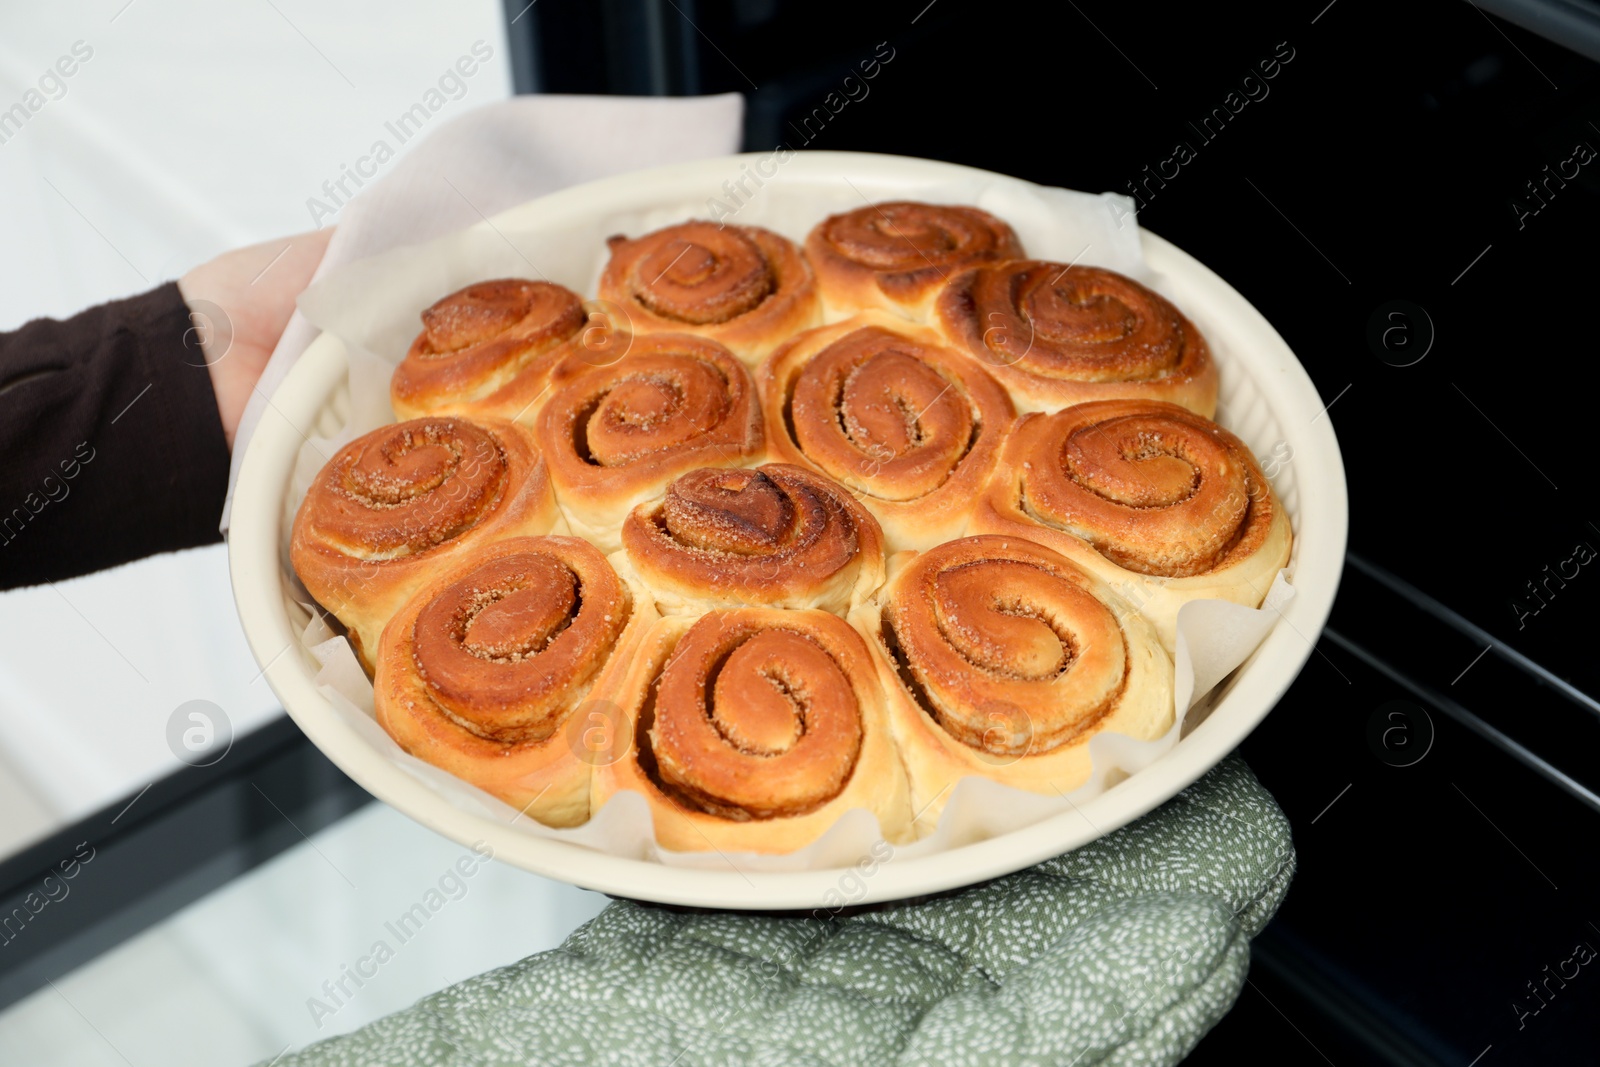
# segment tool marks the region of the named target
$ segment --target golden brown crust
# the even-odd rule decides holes
[[[1095,578],[1052,550],[1016,537],[969,537],[893,561],[890,577],[876,603],[851,616],[874,641],[893,726],[911,779],[913,804],[922,826],[932,828],[956,781],[971,774],[1043,794],[1067,793],[1087,780],[1091,769],[1087,741],[1105,730],[1150,740],[1173,723],[1172,666],[1150,625]]]
[[[1214,423],[1176,405],[1150,401],[1118,400],[1082,404],[1051,415],[1029,415],[1017,424],[972,523],[975,531],[1018,535],[1046,544],[1092,571],[1151,616],[1169,649],[1174,646],[1176,614],[1182,603],[1202,597],[1217,597],[1254,607],[1260,604],[1275,574],[1287,562],[1292,542],[1286,514],[1251,452],[1236,436]]]
[[[802,467],[770,463],[759,468],[699,468],[680,477],[669,486],[663,498],[637,506],[622,527],[622,543],[635,574],[656,592],[663,611],[704,609],[740,604],[790,608],[814,608],[841,613],[876,591],[883,578],[883,539],[877,521],[841,486]]]
[[[637,333],[684,332],[706,336],[723,344],[752,366],[787,337],[820,321],[821,305],[811,267],[793,241],[765,229],[695,221],[660,229],[633,239],[620,236],[610,237],[611,257],[600,279],[599,296],[626,315],[629,329]]]
[[[527,537],[478,547],[428,581],[401,609],[383,631],[377,661],[374,698],[378,721],[405,751],[486,790],[537,820],[553,826],[575,826],[588,818],[591,761],[583,739],[585,698],[635,633],[653,617],[647,601],[640,605],[602,555],[588,543],[572,537]]]
[[[872,657],[860,635],[843,620],[826,612],[746,608],[713,612],[695,621],[682,617],[661,618],[642,639],[629,669],[612,674],[597,695],[614,703],[633,730],[635,750],[595,772],[592,804],[596,810],[620,790],[640,791],[651,807],[657,841],[665,848],[683,851],[727,850],[778,853],[800,849],[822,835],[848,808],[865,807],[876,815],[889,841],[905,840],[910,817],[905,781],[889,735]]]
[[[380,631],[396,610],[438,568],[474,546],[510,536],[547,533],[559,520],[546,469],[527,431],[513,423],[489,421],[479,424],[452,417],[430,417],[378,428],[343,447],[316,476],[297,512],[291,535],[291,563],[313,597],[346,625],[359,655],[370,664]]]
[[[599,337],[593,332],[609,330],[598,310],[585,306],[578,295],[561,286],[542,281],[503,279],[473,284],[443,298],[421,313],[424,326],[391,379],[391,405],[401,420],[433,414],[529,420],[549,388],[553,372],[576,347],[594,348]]]
[[[764,445],[759,404],[749,373],[727,349],[710,339],[687,334],[636,335],[627,354],[611,365],[586,369],[556,389],[542,411],[537,430],[539,445],[548,463],[555,492],[573,530],[612,552],[619,546],[622,519],[637,503],[663,492],[670,481],[689,470],[706,465],[736,465],[760,458]]]
[[[953,277],[936,302],[939,325],[953,344],[981,362],[1011,393],[1021,411],[1055,410],[1070,405],[1114,397],[1174,401],[1209,418],[1215,413],[1218,373],[1203,335],[1172,303],[1134,280],[1105,269],[1026,260],[975,267]]]
[[[890,551],[927,548],[962,534],[981,488],[995,464],[1015,412],[1004,390],[975,363],[943,345],[935,332],[875,311],[799,335],[764,362],[757,375],[774,456],[814,468],[846,486],[879,519]]]
[[[806,255],[815,269],[829,322],[875,307],[921,322],[927,321],[937,294],[952,276],[979,263],[1022,258],[1025,254],[1019,239],[1007,223],[978,208],[956,205],[940,205],[909,201],[892,201],[867,206],[828,217],[811,230],[805,242]]]

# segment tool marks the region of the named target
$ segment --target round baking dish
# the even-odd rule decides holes
[[[1260,455],[1277,457],[1273,481],[1294,526],[1291,578],[1296,592],[1264,641],[1236,672],[1188,714],[1182,740],[1150,765],[1068,812],[1000,836],[933,854],[884,862],[866,879],[852,879],[851,904],[890,900],[942,891],[1004,875],[1089,842],[1156,808],[1221,760],[1264,718],[1304,666],[1330,611],[1340,576],[1347,535],[1347,495],[1338,445],[1321,399],[1294,354],[1263,316],[1217,275],[1176,247],[1147,231],[1141,234],[1143,256],[1169,294],[1212,340],[1223,380],[1218,419]],[[325,333],[307,350],[275,394],[246,450],[234,499],[229,548],[233,587],[246,636],[268,682],[298,726],[338,767],[380,799],[456,842],[489,844],[497,858],[539,874],[610,894],[674,904],[737,909],[810,909],[835,904],[845,870],[770,872],[689,868],[624,858],[532,834],[516,824],[465,811],[393,763],[338,714],[314,683],[319,667],[299,643],[305,615],[291,598],[283,534],[298,502],[286,498],[297,455],[308,434],[338,428],[346,411],[348,362],[344,343]],[[508,232],[553,227],[575,217],[697,216],[729,175],[769,157],[753,155],[674,165],[585,184],[524,204],[480,225]],[[918,199],[920,190],[976,178],[1024,185],[1015,179],[933,161],[851,153],[800,153],[787,160],[765,195],[804,197],[809,187],[835,196],[845,180],[865,197]]]

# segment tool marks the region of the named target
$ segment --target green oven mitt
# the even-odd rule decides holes
[[[676,911],[617,900],[558,948],[461,983],[349,1035],[325,1041],[278,1061],[278,1067],[478,1067],[482,1065],[807,1065],[960,1064],[1159,1065],[1179,1062],[1231,1006],[1246,979],[1250,939],[1269,921],[1285,894],[1296,864],[1287,819],[1241,760],[1231,757],[1158,810],[1101,840],[1010,876],[948,895],[829,919]]]

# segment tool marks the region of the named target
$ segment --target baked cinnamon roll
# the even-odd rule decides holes
[[[995,465],[1015,412],[1004,390],[975,363],[943,345],[937,333],[875,310],[798,336],[763,363],[758,373],[772,454],[789,462],[810,466],[847,487],[880,519],[890,551],[926,548],[962,534],[983,483]]]
[[[757,396],[748,372],[726,348],[712,340],[687,334],[654,334],[635,337],[627,355],[611,365],[587,369],[556,389],[544,407],[537,428],[538,443],[550,467],[555,492],[573,532],[587,538],[609,552],[619,548],[622,520],[637,503],[662,493],[673,479],[694,468],[710,465],[738,465],[759,459],[765,446]]]
[[[790,335],[816,324],[820,318],[820,302],[812,270],[795,243],[766,229],[691,221],[630,239],[619,235],[609,239],[611,257],[600,278],[599,295],[623,309],[637,333],[689,332],[717,340],[752,366]]]
[[[1208,345],[1198,329],[1165,298],[1128,277],[1106,269],[1027,260],[979,266],[952,277],[937,301],[937,321],[952,343],[978,359],[1009,391],[1022,411],[1048,411],[1097,399],[1130,398],[1173,401],[1210,418],[1215,412],[1219,378]]]
[[[883,540],[877,521],[842,486],[798,466],[770,464],[757,468],[700,468],[681,476],[669,486],[663,498],[637,506],[622,527],[622,543],[634,573],[653,590],[661,611],[704,611],[716,606],[745,605],[792,608],[815,608],[840,613],[874,593],[883,580]]]
[[[587,696],[616,659],[625,656],[633,635],[652,616],[594,547],[574,537],[514,538],[475,548],[431,579],[399,611],[383,632],[376,666],[374,698],[378,723],[408,752],[479,787],[549,826],[573,826],[588,819],[592,752],[585,744]]]
[[[369,670],[381,630],[402,604],[440,567],[476,545],[511,536],[548,533],[559,520],[546,469],[527,431],[512,422],[476,423],[449,417],[430,417],[382,427],[346,444],[316,476],[298,510],[291,531],[290,562],[312,596],[345,624],[355,650]]]
[[[1109,584],[1151,619],[1169,651],[1174,647],[1177,610],[1190,599],[1219,598],[1254,607],[1260,605],[1276,574],[1289,560],[1292,538],[1287,515],[1249,449],[1229,431],[1175,404],[1122,400],[1084,404],[1050,415],[1028,415],[1017,426],[973,520],[973,531],[1025,537],[1055,549]]]
[[[1160,736],[1174,723],[1172,664],[1149,623],[1101,582],[1052,550],[1017,537],[971,537],[944,544],[912,558],[896,557],[879,600],[852,616],[875,643],[892,726],[911,782],[913,808],[924,831],[933,829],[955,783],[970,774],[1045,795],[1066,794],[1090,777],[1089,738],[1108,731],[1147,740]]]
[[[976,207],[895,201],[869,205],[827,218],[812,229],[805,242],[805,251],[817,276],[828,322],[868,309],[883,309],[921,323],[929,320],[936,295],[953,275],[977,264],[1024,257],[1021,243],[1009,224]]]
[[[744,608],[709,613],[697,620],[671,615],[653,623],[634,651],[628,669],[611,674],[596,694],[620,707],[636,741],[628,755],[595,770],[593,809],[624,789],[643,793],[652,809],[657,842],[669,850],[791,852],[813,842],[850,808],[863,807],[875,814],[886,839],[905,840],[910,816],[905,779],[887,727],[874,663],[862,636],[840,617],[821,611]]]
[[[599,305],[585,305],[576,293],[550,282],[507,279],[475,283],[443,298],[422,313],[423,328],[391,379],[391,405],[401,420],[437,413],[531,422],[566,358],[573,369],[610,361],[625,345],[626,334]]]

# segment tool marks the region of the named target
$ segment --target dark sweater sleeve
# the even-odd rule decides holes
[[[174,282],[145,294],[101,305],[64,321],[40,319],[0,338],[0,589],[69,578],[153,554],[216,542],[229,469],[229,454],[207,368],[192,335],[188,310]]]

